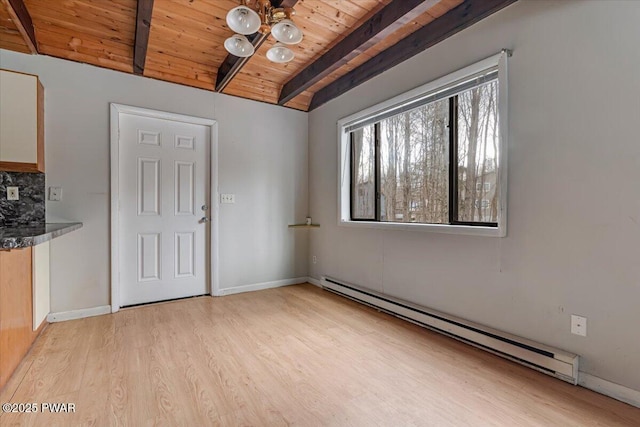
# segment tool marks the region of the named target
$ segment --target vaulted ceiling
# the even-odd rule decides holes
[[[256,54],[244,60],[228,54],[223,47],[224,40],[233,34],[224,20],[228,11],[240,3],[234,0],[0,0],[0,48],[22,52],[43,54],[158,79],[307,111],[320,105],[517,0],[272,0],[273,4],[295,5],[294,21],[304,32],[304,40],[294,47],[295,59],[287,64],[277,64],[266,60],[265,52],[275,44],[273,37],[250,37],[256,47]]]

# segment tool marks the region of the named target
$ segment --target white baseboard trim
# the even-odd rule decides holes
[[[302,277],[266,282],[253,284],[240,286],[231,288],[219,289],[219,296],[223,296],[235,294],[240,293],[256,291],[267,289],[275,288],[284,286],[300,284],[307,282],[309,278],[305,276],[306,277]]]
[[[321,280],[313,278],[314,277],[308,277],[307,279],[308,283],[310,283],[318,287],[322,287],[322,285]]]
[[[579,372],[578,385],[596,392],[626,403],[636,407],[640,408],[640,391],[634,390],[629,388],[603,379],[583,372]]]
[[[47,314],[47,321],[51,323],[59,322],[78,319],[102,315],[111,313],[111,308],[110,304],[105,306],[100,306],[91,308],[68,311],[63,312],[51,313]]]

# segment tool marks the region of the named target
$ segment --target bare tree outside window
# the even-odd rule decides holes
[[[372,124],[352,132],[352,157],[353,161],[352,168],[352,190],[351,194],[352,202],[352,215],[353,219],[375,219],[375,129]]]
[[[448,100],[442,100],[384,120],[380,122],[381,131],[381,192],[380,217],[381,221],[431,223],[448,223],[448,167],[449,121]]]
[[[388,115],[373,124],[351,131],[351,159],[352,163],[351,210],[352,218],[387,222],[497,226],[500,188],[499,183],[499,163],[498,81],[492,80],[461,92],[394,115]]]
[[[458,220],[476,222],[497,222],[499,186],[497,170],[498,139],[497,82],[493,81],[462,93],[458,97]],[[482,199],[489,200],[489,207],[482,203]]]

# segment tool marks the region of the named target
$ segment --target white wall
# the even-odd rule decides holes
[[[312,277],[332,276],[582,355],[582,371],[640,391],[640,258],[640,148],[638,126],[640,119],[640,29],[640,2],[590,1],[521,1],[351,91],[309,114],[310,212],[322,226],[322,233],[311,234],[310,255],[317,255],[318,263],[309,265]],[[510,100],[508,238],[494,238],[337,227],[337,156],[336,121],[341,118],[496,53],[503,48],[514,49],[510,64]],[[569,334],[571,313],[588,317],[588,338]]]
[[[48,221],[59,219],[83,221],[83,229],[53,240],[51,244],[51,310],[58,312],[110,304],[109,225],[109,103],[113,102],[202,117],[217,119],[219,126],[219,191],[236,194],[236,205],[220,205],[220,288],[226,288],[307,276],[308,233],[287,229],[287,224],[305,219],[308,206],[307,113],[237,98],[44,56],[32,56],[0,50],[0,67],[39,75],[45,89],[45,140],[47,185],[63,186],[63,201],[46,203]]]

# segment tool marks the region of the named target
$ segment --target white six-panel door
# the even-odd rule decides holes
[[[120,306],[137,304],[205,294],[209,293],[209,280],[210,192],[210,127],[170,120],[119,113],[119,257]]]

